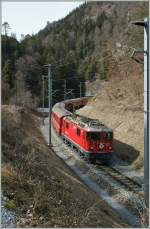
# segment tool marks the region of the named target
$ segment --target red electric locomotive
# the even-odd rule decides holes
[[[96,119],[92,119],[77,115],[74,115],[69,111],[65,109],[65,103],[61,102],[63,103],[58,103],[53,107],[52,114],[52,123],[53,127],[60,136],[66,141],[73,145],[83,157],[91,161],[99,160],[103,162],[108,163],[111,158],[113,150],[113,133],[112,129],[109,128],[104,125],[97,120]]]

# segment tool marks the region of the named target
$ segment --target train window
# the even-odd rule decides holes
[[[69,126],[69,123],[67,121],[66,123],[66,127],[68,130]]]
[[[77,132],[76,132],[79,137],[80,135],[80,129],[77,128]]]
[[[113,138],[113,132],[105,132],[103,133],[104,139],[106,142],[107,142],[112,140]]]
[[[87,140],[91,142],[95,142],[100,140],[100,133],[98,132],[87,132]]]

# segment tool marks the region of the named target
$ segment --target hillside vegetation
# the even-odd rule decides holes
[[[35,35],[26,35],[19,44],[14,38],[6,36],[2,36],[2,54],[3,58],[2,69],[2,76],[3,82],[2,87],[3,103],[14,103],[32,106],[41,106],[42,89],[41,74],[47,74],[47,70],[42,67],[48,63],[53,64],[52,73],[54,81],[53,88],[59,90],[53,97],[53,103],[62,99],[63,93],[63,81],[58,81],[67,78],[67,88],[74,89],[72,96],[79,97],[79,81],[85,81],[92,82],[96,80],[109,80],[113,70],[117,73],[120,65],[120,71],[124,71],[123,65],[126,63],[133,66],[129,58],[134,47],[143,47],[143,30],[135,26],[131,25],[131,21],[137,20],[141,20],[148,15],[148,2],[89,2],[83,4],[61,20],[51,23],[47,22],[47,26]],[[87,91],[87,87],[83,83],[83,96]],[[91,93],[90,88],[87,92]]]

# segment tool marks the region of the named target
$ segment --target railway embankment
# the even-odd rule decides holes
[[[143,88],[143,74],[142,70],[137,70],[137,74],[132,71],[129,75],[121,74],[113,72],[113,77],[107,82],[102,84],[101,88],[98,90],[96,96],[90,100],[86,106],[76,112],[79,114],[91,118],[97,118],[102,122],[109,127],[113,129],[114,135],[114,154],[128,164],[128,165],[135,166],[138,171],[143,175],[143,171],[144,145],[144,110],[143,103],[144,105]],[[97,89],[96,88],[102,82],[97,82],[92,84],[93,88]],[[135,65],[135,70],[139,66]]]
[[[101,227],[129,227],[113,209],[86,186],[82,182],[47,145],[38,127],[40,119],[36,116],[32,112],[21,107],[11,106],[4,106],[2,108],[2,187],[4,196],[7,198],[7,204],[4,206],[16,214],[16,227]]]

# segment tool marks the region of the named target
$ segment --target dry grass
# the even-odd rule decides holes
[[[110,81],[104,83],[99,82],[99,91],[97,81],[95,84],[95,90],[97,94],[86,106],[77,112],[81,114],[93,118],[97,118],[108,126],[114,129],[114,133],[115,141],[114,145],[115,153],[119,156],[124,160],[127,160],[130,164],[133,163],[143,172],[143,164],[144,142],[144,115],[143,100],[144,102],[143,93],[143,69],[138,64],[131,62],[133,63],[126,63],[124,67],[120,67],[116,66],[114,70],[110,71]],[[94,89],[94,82],[93,84],[93,91]]]
[[[18,221],[17,226],[26,227],[79,227],[81,226],[86,227],[90,226],[97,227],[118,227],[127,226],[113,210],[103,201],[99,202],[99,198],[82,183],[47,146],[37,126],[37,119],[25,109],[12,106],[3,106],[2,109],[2,188],[4,193],[12,200],[16,207],[16,212],[18,216]],[[95,207],[89,211],[91,215],[87,216],[87,211],[93,204]],[[106,216],[109,213],[111,217]],[[98,217],[94,218],[96,213]]]

